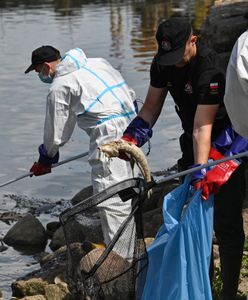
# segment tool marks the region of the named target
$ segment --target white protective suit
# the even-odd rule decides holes
[[[248,138],[248,121],[247,123],[248,115],[248,30],[239,37],[234,46],[230,57],[227,70],[226,81],[226,87],[225,92],[224,101],[228,114],[233,125],[235,130],[243,137]]]
[[[97,147],[104,143],[121,138],[124,131],[130,122],[136,115],[133,101],[134,91],[129,88],[120,73],[115,69],[103,58],[87,58],[81,49],[77,48],[67,51],[56,69],[56,74],[51,85],[47,99],[46,116],[44,130],[44,144],[49,156],[53,157],[57,152],[59,148],[69,140],[76,124],[87,133],[90,139],[89,150],[89,162],[92,168],[92,182],[94,193],[97,193],[116,183],[128,178],[132,177],[132,171],[129,162],[116,158],[114,158],[110,161],[103,157],[99,161],[99,153]],[[127,217],[131,209],[131,202],[122,202],[120,198],[116,196],[98,207],[101,219],[104,238],[104,242],[108,244],[124,219]]]

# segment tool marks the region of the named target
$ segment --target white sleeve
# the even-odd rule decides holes
[[[228,114],[236,132],[242,136],[248,138],[248,125],[247,121],[248,111],[248,30],[239,37],[234,46],[232,51],[227,69],[226,78],[226,85],[225,92],[224,101]]]
[[[237,71],[238,79],[242,88],[244,92],[244,93],[248,95],[248,35],[247,33],[246,39],[240,52],[238,56],[237,63]]]
[[[44,129],[44,143],[47,153],[49,157],[53,157],[58,151],[59,147],[64,145],[70,138],[74,129],[76,122],[76,118],[74,114],[70,108],[71,100],[71,95],[69,89],[63,88],[62,90],[56,91],[50,91],[47,97],[46,112],[45,122]]]

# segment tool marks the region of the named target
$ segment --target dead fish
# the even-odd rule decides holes
[[[142,150],[132,143],[121,139],[119,140],[110,142],[102,145],[98,147],[98,150],[109,158],[114,157],[118,157],[121,151],[130,156],[131,156],[139,168],[144,178],[147,182],[151,182],[151,174],[149,166],[146,157],[143,152]]]

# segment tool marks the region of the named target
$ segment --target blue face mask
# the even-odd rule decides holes
[[[51,84],[53,80],[53,79],[50,75],[50,73],[48,76],[44,75],[40,72],[38,75],[40,80],[45,83],[47,83]]]
[[[41,81],[45,83],[49,83],[48,84],[52,83],[53,79],[50,74],[46,75],[45,76],[42,72],[44,67],[44,65],[38,75]]]

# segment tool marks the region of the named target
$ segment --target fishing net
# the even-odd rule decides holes
[[[141,178],[132,178],[121,182],[81,202],[73,207],[63,212],[60,216],[60,220],[63,228],[67,246],[68,264],[68,274],[70,291],[75,295],[75,299],[84,300],[100,300],[104,299],[111,300],[139,300],[145,279],[148,262],[145,244],[143,236],[142,215],[142,203],[146,197],[147,193],[146,182]],[[79,222],[83,224],[85,216],[97,205],[107,203],[108,199],[119,194],[123,202],[132,199],[132,211],[122,223],[111,241],[106,248],[96,248],[89,251],[75,251],[74,247],[75,243],[70,240],[71,222]],[[88,222],[87,217],[84,222]]]

